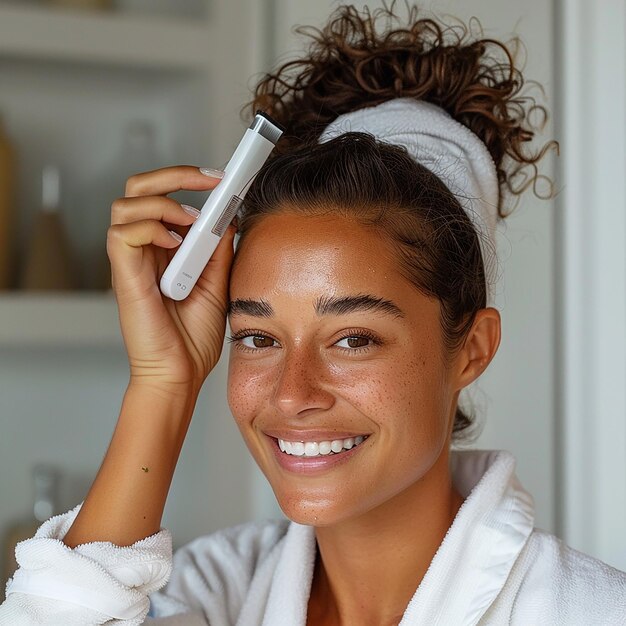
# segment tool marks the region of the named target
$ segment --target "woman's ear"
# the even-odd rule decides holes
[[[501,333],[501,320],[499,312],[493,308],[486,308],[478,311],[462,348],[459,352],[456,359],[457,383],[458,390],[462,389],[478,378],[487,367],[495,355],[500,343]]]

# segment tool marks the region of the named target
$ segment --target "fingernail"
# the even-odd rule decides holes
[[[179,243],[182,242],[183,239],[181,235],[180,235],[174,231],[170,230],[169,232],[174,239]]]
[[[199,168],[199,170],[203,175],[215,178],[222,179],[224,176],[224,172],[221,170],[209,168]]]
[[[186,213],[197,219],[200,216],[201,212],[197,209],[189,205],[183,204],[181,204],[181,206]]]

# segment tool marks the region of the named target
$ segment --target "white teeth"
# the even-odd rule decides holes
[[[342,451],[343,447],[343,440],[333,440],[331,443],[331,449],[334,453],[338,453]]]
[[[323,456],[340,453],[344,450],[349,450],[354,447],[360,445],[368,436],[359,436],[329,441],[315,442],[289,442],[278,438],[278,444],[281,451],[287,454],[295,456],[304,456],[308,457]]]
[[[319,447],[319,453],[322,455],[328,455],[331,451],[331,442],[327,441],[323,441],[325,442],[320,442]]]
[[[304,445],[304,453],[306,457],[317,456],[319,453],[319,444],[314,442],[306,442]]]

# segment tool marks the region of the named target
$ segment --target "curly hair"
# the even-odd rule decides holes
[[[475,38],[471,28],[459,21],[450,26],[427,17],[418,19],[419,8],[405,3],[408,17],[400,18],[396,11],[397,0],[371,11],[366,6],[361,13],[352,5],[341,6],[333,14],[323,29],[307,26],[296,27],[296,33],[312,39],[306,57],[286,62],[274,72],[266,74],[256,86],[253,100],[241,110],[245,118],[251,119],[257,109],[263,109],[287,129],[277,148],[276,155],[316,141],[327,125],[340,115],[360,108],[375,106],[392,98],[411,97],[438,105],[473,132],[484,142],[495,162],[500,187],[518,196],[531,185],[537,196],[539,180],[549,183],[548,197],[552,195],[552,187],[549,180],[539,174],[537,164],[549,149],[559,149],[556,141],[550,141],[534,152],[525,149],[547,118],[547,111],[530,96],[521,94],[526,82],[522,74],[515,66],[513,50],[522,44],[516,37],[507,45],[491,38]],[[498,209],[501,217],[505,216],[502,200]],[[536,125],[530,122],[535,116],[541,123]],[[380,35],[379,22],[385,22]],[[392,29],[394,22],[401,25]]]
[[[549,142],[536,152],[525,150],[536,133],[529,119],[533,112],[540,111],[544,120],[548,114],[531,99],[520,94],[525,82],[506,44],[490,39],[474,39],[469,28],[461,23],[452,28],[429,18],[418,19],[418,8],[408,6],[408,19],[401,19],[395,13],[396,1],[372,12],[366,7],[361,14],[354,6],[339,6],[322,30],[302,26],[296,31],[313,39],[305,57],[289,61],[261,78],[254,91],[254,98],[241,112],[248,117],[261,108],[287,129],[248,191],[238,223],[240,251],[254,225],[266,215],[290,209],[305,216],[331,212],[358,220],[367,227],[375,228],[393,244],[401,271],[419,291],[440,301],[443,336],[449,355],[461,346],[479,310],[487,305],[485,264],[475,227],[455,196],[431,171],[414,161],[405,148],[380,141],[365,133],[348,132],[322,144],[318,141],[325,127],[339,115],[399,97],[412,97],[439,105],[483,140],[495,162],[501,190],[518,194],[541,178],[536,163],[557,142]],[[453,431],[454,441],[466,439],[474,418],[457,406]],[[513,183],[526,167],[532,172],[520,186]],[[501,192],[498,213],[505,218]],[[379,31],[378,24],[383,19],[386,27]],[[402,22],[397,28],[392,28],[394,21]]]

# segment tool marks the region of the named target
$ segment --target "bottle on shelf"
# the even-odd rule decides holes
[[[0,118],[0,290],[8,289],[14,286],[14,255],[15,251],[14,242],[16,237],[15,189],[16,181],[16,161],[14,147],[5,130],[2,118]]]
[[[75,272],[68,241],[63,224],[60,209],[60,172],[57,166],[49,165],[44,167],[42,179],[42,202],[41,209],[36,215],[30,234],[30,242],[21,275],[19,287],[26,290],[71,290],[76,288]]]
[[[57,497],[58,473],[52,466],[45,464],[39,464],[34,467],[32,476],[34,491],[33,511],[30,519],[17,524],[8,530],[4,543],[4,557],[3,570],[0,577],[0,595],[4,596],[5,583],[13,575],[18,565],[15,558],[15,548],[19,542],[33,537],[41,523],[57,513]]]

